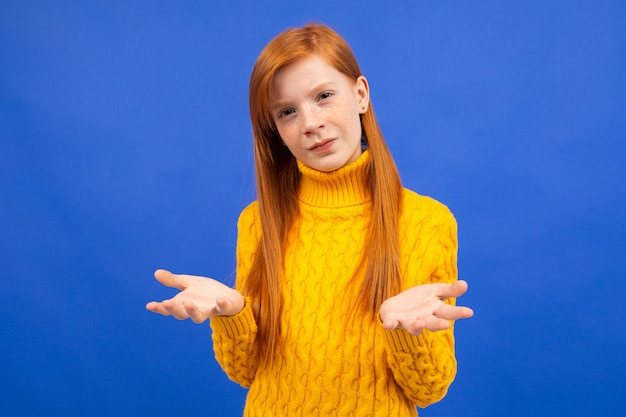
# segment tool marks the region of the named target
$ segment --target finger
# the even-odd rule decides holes
[[[387,330],[392,330],[399,326],[399,321],[390,314],[386,314],[383,318],[382,314],[380,317],[382,324],[383,328]]]
[[[154,302],[154,301],[146,304],[146,309],[152,312],[166,316],[168,316],[171,314],[158,302]]]
[[[174,274],[169,271],[163,269],[159,269],[155,271],[154,275],[157,280],[165,286],[178,289],[183,291],[188,285],[188,280],[186,275]]]
[[[189,318],[189,316],[185,309],[183,305],[174,303],[172,300],[164,300],[161,304],[165,310],[169,312],[171,316],[172,316],[179,320],[183,320]]]
[[[427,327],[426,322],[420,319],[416,319],[414,320],[405,322],[401,322],[399,326],[403,328],[411,334],[411,335],[416,336],[422,333],[424,329],[428,328]]]
[[[474,313],[472,309],[467,307],[461,306],[455,306],[443,303],[435,310],[434,315],[439,318],[448,320],[452,320],[463,319],[472,317]]]
[[[452,284],[452,289],[455,293],[454,297],[459,297],[465,293],[466,293],[468,289],[468,285],[467,281],[463,280],[458,280]]]
[[[207,320],[212,314],[211,314],[215,309],[215,308],[207,310],[206,309],[202,309],[190,302],[184,302],[183,306],[187,314],[195,324],[200,324]]]
[[[446,330],[450,328],[452,324],[449,320],[442,319],[435,316],[431,316],[425,320],[425,328],[431,331],[439,331]]]
[[[228,298],[221,297],[216,299],[216,308],[215,313],[216,315],[231,316],[236,314],[241,310],[237,310],[234,303],[232,299]]]
[[[459,280],[454,282],[450,284],[436,284],[435,290],[435,294],[442,300],[459,297],[464,294],[468,290],[468,286],[467,282],[463,280]]]
[[[407,331],[411,334],[415,336],[420,334],[424,330],[426,326],[424,321],[420,319],[415,318],[401,314],[386,314],[384,320],[381,319],[383,328],[387,330],[391,330],[399,328],[403,329]]]

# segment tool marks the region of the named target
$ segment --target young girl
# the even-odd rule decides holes
[[[467,283],[457,280],[456,255],[457,251],[456,222],[446,206],[401,187],[399,176],[376,120],[370,100],[369,87],[348,44],[336,33],[324,25],[309,25],[281,33],[263,49],[253,69],[250,84],[250,110],[253,129],[258,199],[241,212],[238,227],[236,290],[212,279],[157,270],[155,276],[162,284],[181,290],[173,299],[148,303],[147,310],[201,323],[210,318],[216,359],[231,379],[249,389],[244,416],[417,416],[416,406],[424,407],[443,398],[456,373],[452,321],[473,316],[471,308],[455,306],[455,299],[466,291]]]

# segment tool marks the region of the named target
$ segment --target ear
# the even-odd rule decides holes
[[[367,79],[363,76],[359,76],[355,83],[355,93],[357,98],[359,109],[359,114],[363,114],[367,111],[369,104],[369,85]]]

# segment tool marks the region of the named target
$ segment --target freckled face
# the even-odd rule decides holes
[[[316,55],[310,55],[286,66],[275,74],[272,95],[269,105],[272,116],[281,138],[296,159],[315,170],[329,172],[340,168],[356,160],[361,155],[361,129],[360,114],[365,113],[369,100],[369,87],[366,79],[362,76],[354,80],[340,72]]]

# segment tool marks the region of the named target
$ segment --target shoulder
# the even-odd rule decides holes
[[[431,272],[441,264],[442,256],[452,256],[456,253],[458,244],[457,231],[457,223],[450,209],[445,205],[431,197],[420,195],[412,191],[405,189],[402,210],[399,227],[399,239],[403,268],[408,271],[414,271],[410,268],[419,268],[420,273],[405,275],[409,286],[432,282]]]
[[[431,197],[421,195],[411,190],[403,188],[403,202],[401,219],[403,223],[426,223],[434,225],[441,225],[449,223],[456,223],[454,216],[447,206]]]
[[[259,213],[259,208],[258,201],[256,200],[252,202],[242,210],[239,216],[239,221],[240,221],[253,217],[258,217]]]
[[[254,229],[259,228],[260,215],[259,210],[258,201],[255,200],[242,210],[239,216],[238,221],[238,228],[240,232],[245,231],[249,231],[254,228]]]

